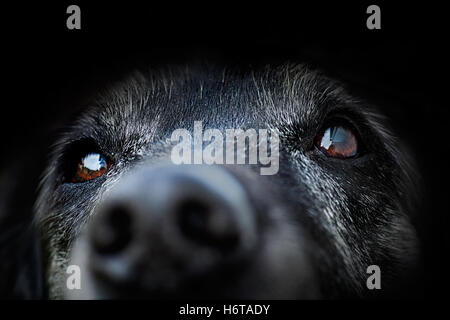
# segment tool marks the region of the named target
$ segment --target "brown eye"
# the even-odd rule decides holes
[[[107,171],[108,167],[108,162],[106,158],[102,155],[98,153],[88,153],[81,159],[77,166],[76,172],[71,182],[83,182],[91,180],[101,176]]]
[[[358,141],[353,131],[345,126],[330,126],[316,137],[315,143],[318,148],[328,156],[338,158],[348,158],[356,156],[358,152]]]

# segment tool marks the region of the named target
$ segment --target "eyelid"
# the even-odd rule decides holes
[[[322,118],[320,130],[326,129],[326,126],[341,124],[350,128],[351,128],[360,140],[364,137],[364,133],[370,126],[367,121],[366,117],[355,109],[348,106],[342,106],[344,107],[339,107],[332,110]]]

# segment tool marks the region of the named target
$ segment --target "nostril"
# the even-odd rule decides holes
[[[176,208],[177,223],[183,236],[187,239],[200,245],[217,249],[223,252],[231,251],[238,244],[238,236],[236,228],[229,213],[225,208],[221,208],[197,199],[189,199],[181,202]]]
[[[122,206],[115,206],[105,213],[101,220],[97,225],[97,230],[94,230],[93,235],[93,244],[97,253],[102,254],[115,254],[120,252],[126,248],[132,239],[132,222],[131,215],[128,209]]]

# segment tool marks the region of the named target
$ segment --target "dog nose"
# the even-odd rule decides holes
[[[141,233],[150,232],[145,229],[155,223],[170,233],[170,239],[165,238],[170,241],[172,246],[184,246],[179,241],[188,242],[193,246],[203,247],[222,252],[229,252],[239,247],[239,242],[246,240],[243,233],[252,229],[249,221],[251,208],[244,195],[244,191],[236,192],[236,189],[242,189],[232,177],[217,167],[211,170],[203,168],[194,170],[177,170],[171,169],[158,172],[151,172],[147,180],[140,177],[131,183],[123,182],[128,187],[136,190],[122,190],[118,198],[113,199],[113,204],[108,206],[101,214],[101,221],[97,222],[95,228],[92,239],[95,250],[100,254],[118,254],[132,244],[135,233]],[[229,190],[234,190],[233,195]]]
[[[164,267],[172,279],[178,277],[183,274],[202,273],[227,260],[232,261],[237,259],[254,246],[256,241],[255,218],[252,206],[243,187],[234,176],[222,167],[214,166],[171,166],[139,170],[122,181],[104,203],[90,225],[90,233],[91,265],[104,277],[126,282],[133,278],[133,272],[140,268],[154,269],[158,265]],[[162,270],[159,266],[157,273]]]

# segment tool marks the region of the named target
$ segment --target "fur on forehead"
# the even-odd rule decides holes
[[[67,141],[85,138],[95,138],[107,148],[112,147],[132,153],[158,140],[162,140],[175,129],[192,127],[194,120],[203,120],[204,127],[223,128],[268,127],[309,132],[315,131],[329,112],[339,108],[356,113],[374,133],[392,159],[400,169],[398,180],[400,193],[411,194],[402,187],[415,186],[412,161],[406,157],[403,148],[389,129],[383,116],[371,105],[354,97],[347,93],[344,85],[302,64],[287,63],[280,65],[255,68],[235,69],[209,64],[180,65],[155,68],[144,71],[135,72],[114,86],[98,94],[91,107],[87,109],[62,138],[59,145],[67,145]],[[57,146],[56,153],[61,150]]]
[[[226,124],[238,127],[261,123],[288,124],[295,121],[306,123],[317,118],[324,113],[324,108],[328,109],[335,105],[346,105],[350,107],[356,105],[357,101],[345,92],[341,84],[301,64],[287,63],[282,65],[240,69],[207,64],[199,64],[182,66],[162,67],[144,71],[135,72],[115,85],[99,93],[93,103],[86,117],[81,117],[79,124],[86,125],[93,121],[109,128],[121,129],[129,120],[136,129],[143,129],[139,125],[148,126],[148,121],[157,118],[162,127],[168,127],[172,124],[183,125],[193,120],[203,120],[205,124],[216,125]],[[213,119],[221,119],[219,123]]]

